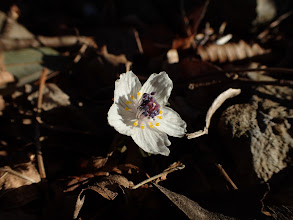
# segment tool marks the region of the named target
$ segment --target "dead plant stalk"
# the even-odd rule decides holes
[[[38,166],[39,171],[40,175],[41,178],[44,179],[46,178],[46,173],[45,171],[43,159],[41,146],[40,141],[40,132],[39,125],[42,123],[40,114],[41,114],[42,103],[43,99],[43,93],[47,76],[49,72],[50,71],[46,68],[44,68],[43,72],[40,79],[39,93],[37,105],[36,116],[35,136],[36,147],[36,151]]]

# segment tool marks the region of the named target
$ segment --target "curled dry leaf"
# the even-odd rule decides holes
[[[202,59],[203,61],[218,62],[222,63],[227,62],[231,62],[244,59],[253,57],[270,53],[270,51],[271,50],[262,48],[259,44],[255,43],[251,45],[242,40],[241,40],[237,43],[228,43],[223,45],[211,44],[207,46],[199,46],[198,49],[198,53]]]
[[[213,115],[216,111],[227,99],[232,98],[240,94],[241,90],[239,89],[234,89],[230,88],[219,95],[214,101],[208,111],[206,117],[206,124],[204,129],[196,132],[187,134],[187,138],[189,139],[196,138],[205,134],[208,134],[208,129],[210,125],[211,119]]]
[[[118,194],[117,186],[118,187],[124,186],[122,187],[127,188],[131,187],[130,186],[130,182],[124,177],[119,175],[113,175],[104,178],[99,182],[82,190],[79,194],[77,199],[74,214],[73,216],[75,220],[76,219],[85,201],[85,195],[82,195],[85,190],[92,190],[98,193],[105,198],[109,200],[114,200]],[[111,189],[108,188],[111,186]]]

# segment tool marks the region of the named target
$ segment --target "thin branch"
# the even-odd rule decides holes
[[[179,162],[180,163],[175,163],[175,167],[173,163],[173,167],[171,164],[171,167],[168,168],[161,173],[150,178],[145,180],[138,184],[132,187],[131,189],[136,189],[143,185],[159,178],[163,176],[165,176],[170,173],[175,171],[184,169],[185,167],[185,165]]]
[[[4,173],[0,178],[0,180],[4,178],[8,173],[6,170]]]
[[[83,44],[80,49],[79,52],[74,59],[73,63],[74,61],[74,63],[78,63],[82,57],[82,56],[85,52],[88,47],[88,45],[87,44]]]
[[[217,167],[222,174],[225,178],[231,185],[235,190],[238,190],[238,188],[229,176],[224,169],[221,164],[216,164]]]
[[[282,15],[276,20],[270,24],[268,28],[262,32],[257,36],[258,39],[262,39],[268,35],[271,29],[272,29],[278,26],[282,21],[286,19],[293,14],[293,10],[290,11]]]
[[[289,74],[293,74],[293,69],[287,68],[282,68],[276,67],[278,68],[270,67],[268,68],[251,68],[241,69],[237,69],[225,70],[225,72],[250,72],[254,71],[257,72],[261,71],[273,73],[280,73]]]
[[[44,68],[43,72],[40,79],[39,93],[37,106],[36,117],[35,136],[36,147],[36,151],[38,166],[39,171],[40,175],[41,178],[44,179],[46,178],[46,174],[44,166],[43,158],[42,153],[40,141],[40,132],[39,125],[42,123],[40,115],[41,111],[43,96],[43,92],[48,73],[49,73],[48,69]]]
[[[286,80],[280,79],[282,80],[269,81],[261,80],[263,81],[258,81],[242,78],[237,78],[239,79],[231,80],[216,80],[208,81],[204,82],[190,83],[188,87],[190,90],[194,90],[195,88],[211,86],[218,84],[226,85],[229,86],[233,87],[238,86],[236,87],[251,86],[257,86],[268,85],[285,86],[292,87],[293,85],[293,81],[291,80]]]
[[[81,36],[66,36],[54,37],[40,36],[36,36],[38,37],[27,39],[17,39],[5,38],[1,37],[0,40],[0,51],[5,51],[19,49],[28,48],[33,47],[34,48],[42,46],[51,47],[66,47],[73,46],[77,44],[87,44],[92,46],[96,48],[97,46],[93,39],[91,37]]]
[[[261,212],[267,216],[273,216],[270,214],[271,213],[265,210],[264,200],[269,192],[270,192],[270,184],[269,183],[265,183],[267,184],[267,190],[264,194],[261,200],[260,199],[262,207],[261,210]]]
[[[140,53],[143,54],[144,53],[141,41],[138,33],[137,30],[133,29],[135,30],[133,30],[135,38],[137,45],[138,48]]]

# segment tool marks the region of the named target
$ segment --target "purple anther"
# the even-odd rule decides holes
[[[155,95],[153,94],[157,93],[155,92],[150,93],[152,94],[144,93],[142,97],[141,104],[138,106],[138,110],[140,110],[142,115],[146,117],[153,118],[159,114],[160,110],[160,105],[156,102],[155,98],[150,95]]]

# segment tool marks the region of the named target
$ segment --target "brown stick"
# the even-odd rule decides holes
[[[175,163],[175,166],[170,168],[168,168],[161,173],[150,178],[143,181],[136,185],[131,188],[132,189],[136,189],[145,184],[152,181],[157,179],[163,176],[167,176],[166,175],[177,170],[180,170],[185,168],[185,165],[181,163]]]
[[[0,38],[0,51],[4,51],[34,47],[46,46],[49,47],[67,47],[72,46],[76,44],[88,44],[94,47],[98,47],[97,46],[94,41],[91,37],[81,36],[64,36],[56,37],[38,36],[34,37],[36,38],[26,39],[16,39],[4,38]]]
[[[229,176],[224,169],[221,164],[216,164],[216,166],[217,166],[219,170],[225,178],[231,185],[235,190],[238,190],[238,187],[237,187]]]
[[[138,33],[137,30],[133,29],[135,30],[133,30],[135,38],[137,45],[138,48],[140,53],[143,54],[144,53],[141,41]]]
[[[261,71],[273,73],[288,74],[293,74],[293,69],[287,68],[278,68],[271,67],[267,68],[253,68],[241,69],[237,69],[225,70],[225,72],[250,72],[254,71],[258,72]]]
[[[45,85],[46,80],[49,72],[47,68],[44,68],[43,72],[40,79],[39,93],[37,105],[36,118],[35,137],[36,147],[36,151],[38,166],[39,171],[40,175],[41,178],[44,179],[46,178],[46,174],[44,166],[43,158],[42,153],[40,141],[40,137],[39,124],[41,124],[42,123],[40,115],[41,111],[43,96],[43,92]]]

